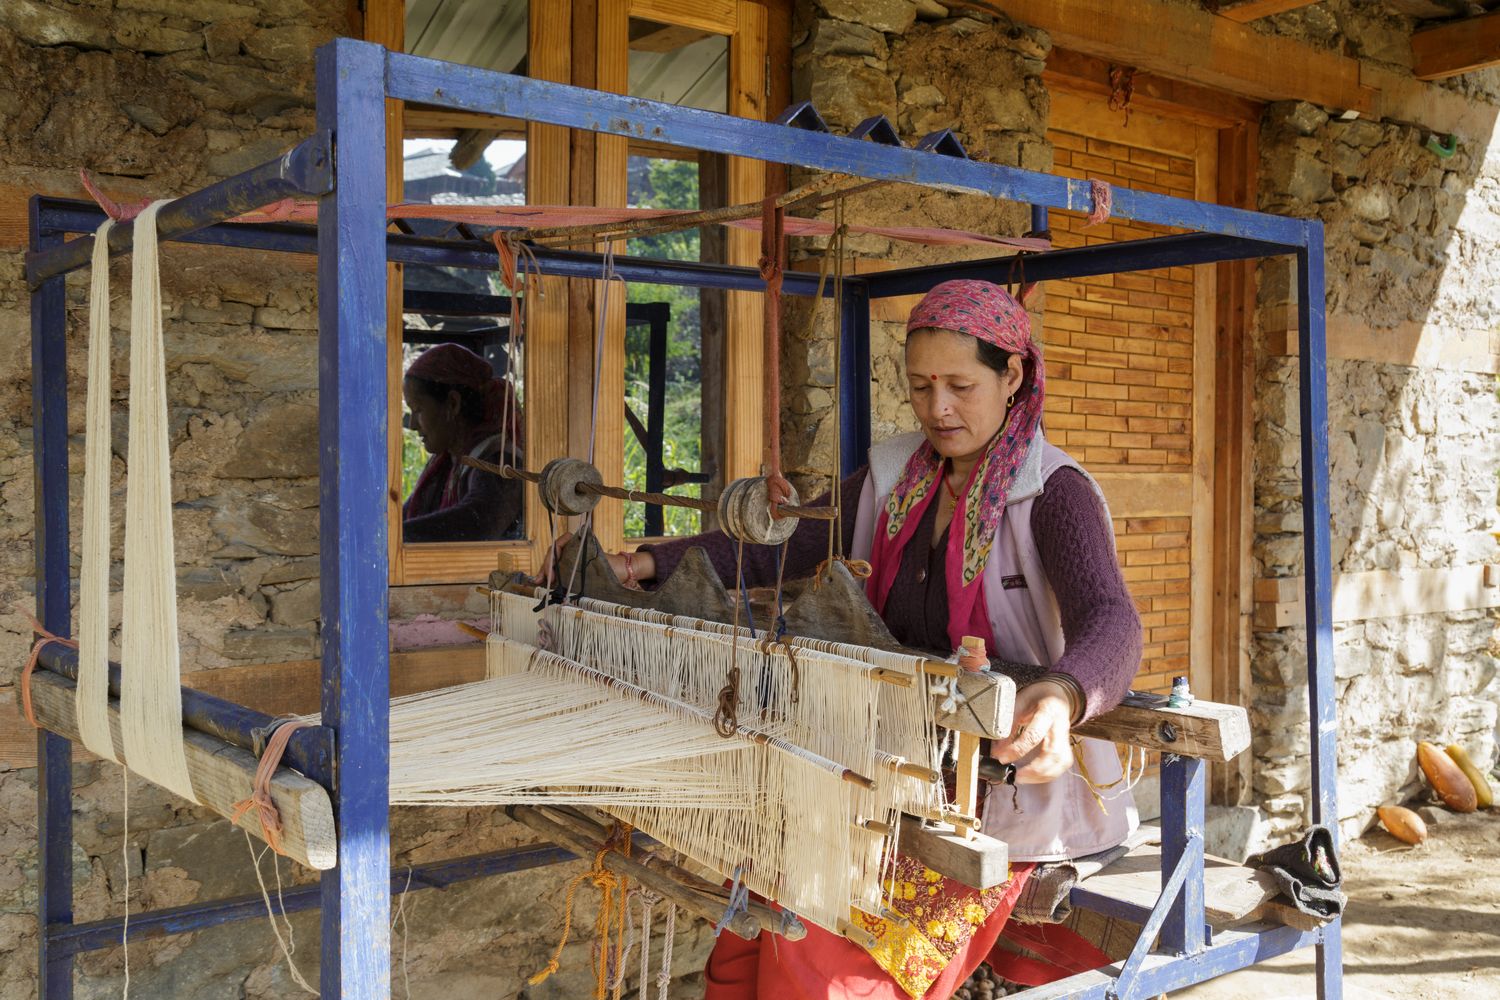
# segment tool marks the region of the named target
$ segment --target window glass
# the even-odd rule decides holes
[[[404,542],[489,541],[525,538],[521,483],[464,463],[467,457],[492,464],[521,463],[524,456],[524,337],[514,331],[510,296],[493,271],[410,265],[403,274],[403,435],[401,485]],[[409,139],[404,144],[404,185],[406,202],[464,205],[502,205],[524,203],[525,142],[497,139],[480,148],[472,163],[454,164],[455,140]],[[445,221],[414,219],[406,223],[417,235],[487,237],[493,227],[456,225]]]
[[[626,394],[625,476],[629,487],[692,496],[715,495],[723,394],[712,389],[723,382],[716,370],[717,347],[722,336],[723,294],[715,290],[633,283],[627,297],[625,378]],[[729,39],[697,30],[632,18],[630,24],[629,95],[717,112],[727,111]],[[635,146],[628,162],[628,206],[696,211],[722,203],[706,191],[698,154]],[[722,260],[722,234],[697,228],[627,241],[630,256],[689,261]],[[694,534],[710,526],[699,511],[631,503],[626,505],[625,533],[631,537]],[[721,191],[722,184],[709,183],[710,192]]]

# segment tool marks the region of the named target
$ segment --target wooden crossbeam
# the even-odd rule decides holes
[[[1472,564],[1430,569],[1378,570],[1339,574],[1333,577],[1331,619],[1336,622],[1481,609],[1500,606],[1500,564]],[[1259,629],[1275,629],[1306,624],[1303,600],[1304,576],[1259,579],[1255,582],[1254,626]]]
[[[1180,708],[1167,708],[1164,696],[1132,692],[1119,707],[1073,728],[1076,734],[1156,751],[1217,761],[1230,761],[1250,746],[1251,737],[1247,711],[1243,707],[1202,701]]]
[[[1414,33],[1411,42],[1414,60],[1413,75],[1422,80],[1437,80],[1500,64],[1500,10],[1479,16],[1449,22]]]
[[[332,806],[328,792],[312,780],[283,767],[273,775],[271,792],[284,826],[279,839],[286,856],[314,870],[330,870],[336,865],[336,844]],[[182,730],[189,774],[201,804],[223,817],[232,820],[238,804],[251,797],[258,760],[249,752],[195,730]],[[77,743],[76,687],[73,681],[45,670],[37,670],[32,677],[33,706],[37,720],[46,729]],[[111,700],[108,712],[113,746],[118,760],[124,758],[118,701]],[[256,811],[248,810],[235,824],[258,838],[264,839]]]
[[[1209,7],[1216,13],[1233,21],[1245,23],[1269,16],[1313,5],[1320,0],[1210,0]]]

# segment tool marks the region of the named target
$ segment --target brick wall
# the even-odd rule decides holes
[[[1045,424],[1048,437],[1094,473],[1155,473],[1187,471],[1192,463],[1193,273],[1188,267],[1047,283],[1044,324],[1048,379]],[[1146,641],[1138,689],[1163,690],[1188,669],[1190,497],[1183,496],[1181,517],[1116,517],[1114,524],[1125,577],[1142,615]],[[1050,132],[1057,174],[1128,185],[1136,189],[1192,197],[1195,183],[1194,163],[1189,159],[1055,129]],[[1082,215],[1055,213],[1050,221],[1055,245],[1069,247],[1164,235],[1167,229],[1120,221],[1088,226]]]

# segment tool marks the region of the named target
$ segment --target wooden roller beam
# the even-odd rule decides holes
[[[334,819],[330,797],[324,788],[298,773],[281,767],[272,778],[272,798],[282,818],[281,847],[287,857],[319,872],[334,868],[337,860]],[[184,728],[183,735],[189,775],[201,804],[231,821],[239,803],[251,797],[258,762],[251,753],[207,734]],[[32,675],[31,690],[35,716],[42,727],[77,744],[80,739],[76,718],[76,685],[72,681],[50,671],[38,670]],[[112,740],[117,759],[124,759],[119,703],[112,699],[108,709]],[[247,811],[235,824],[259,839],[264,839],[255,809]]]
[[[1249,747],[1251,738],[1247,712],[1243,707],[1202,701],[1180,708],[1166,708],[1166,696],[1132,692],[1119,707],[1073,728],[1076,734],[1167,753],[1218,761],[1229,761]]]

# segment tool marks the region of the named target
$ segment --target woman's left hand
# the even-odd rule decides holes
[[[1013,763],[1039,748],[1037,755],[1016,772],[1016,784],[1042,784],[1056,779],[1071,769],[1074,759],[1070,737],[1073,708],[1071,693],[1064,684],[1050,680],[1039,680],[1022,688],[1017,692],[1012,735],[1007,739],[993,741],[990,754],[1003,763]]]

